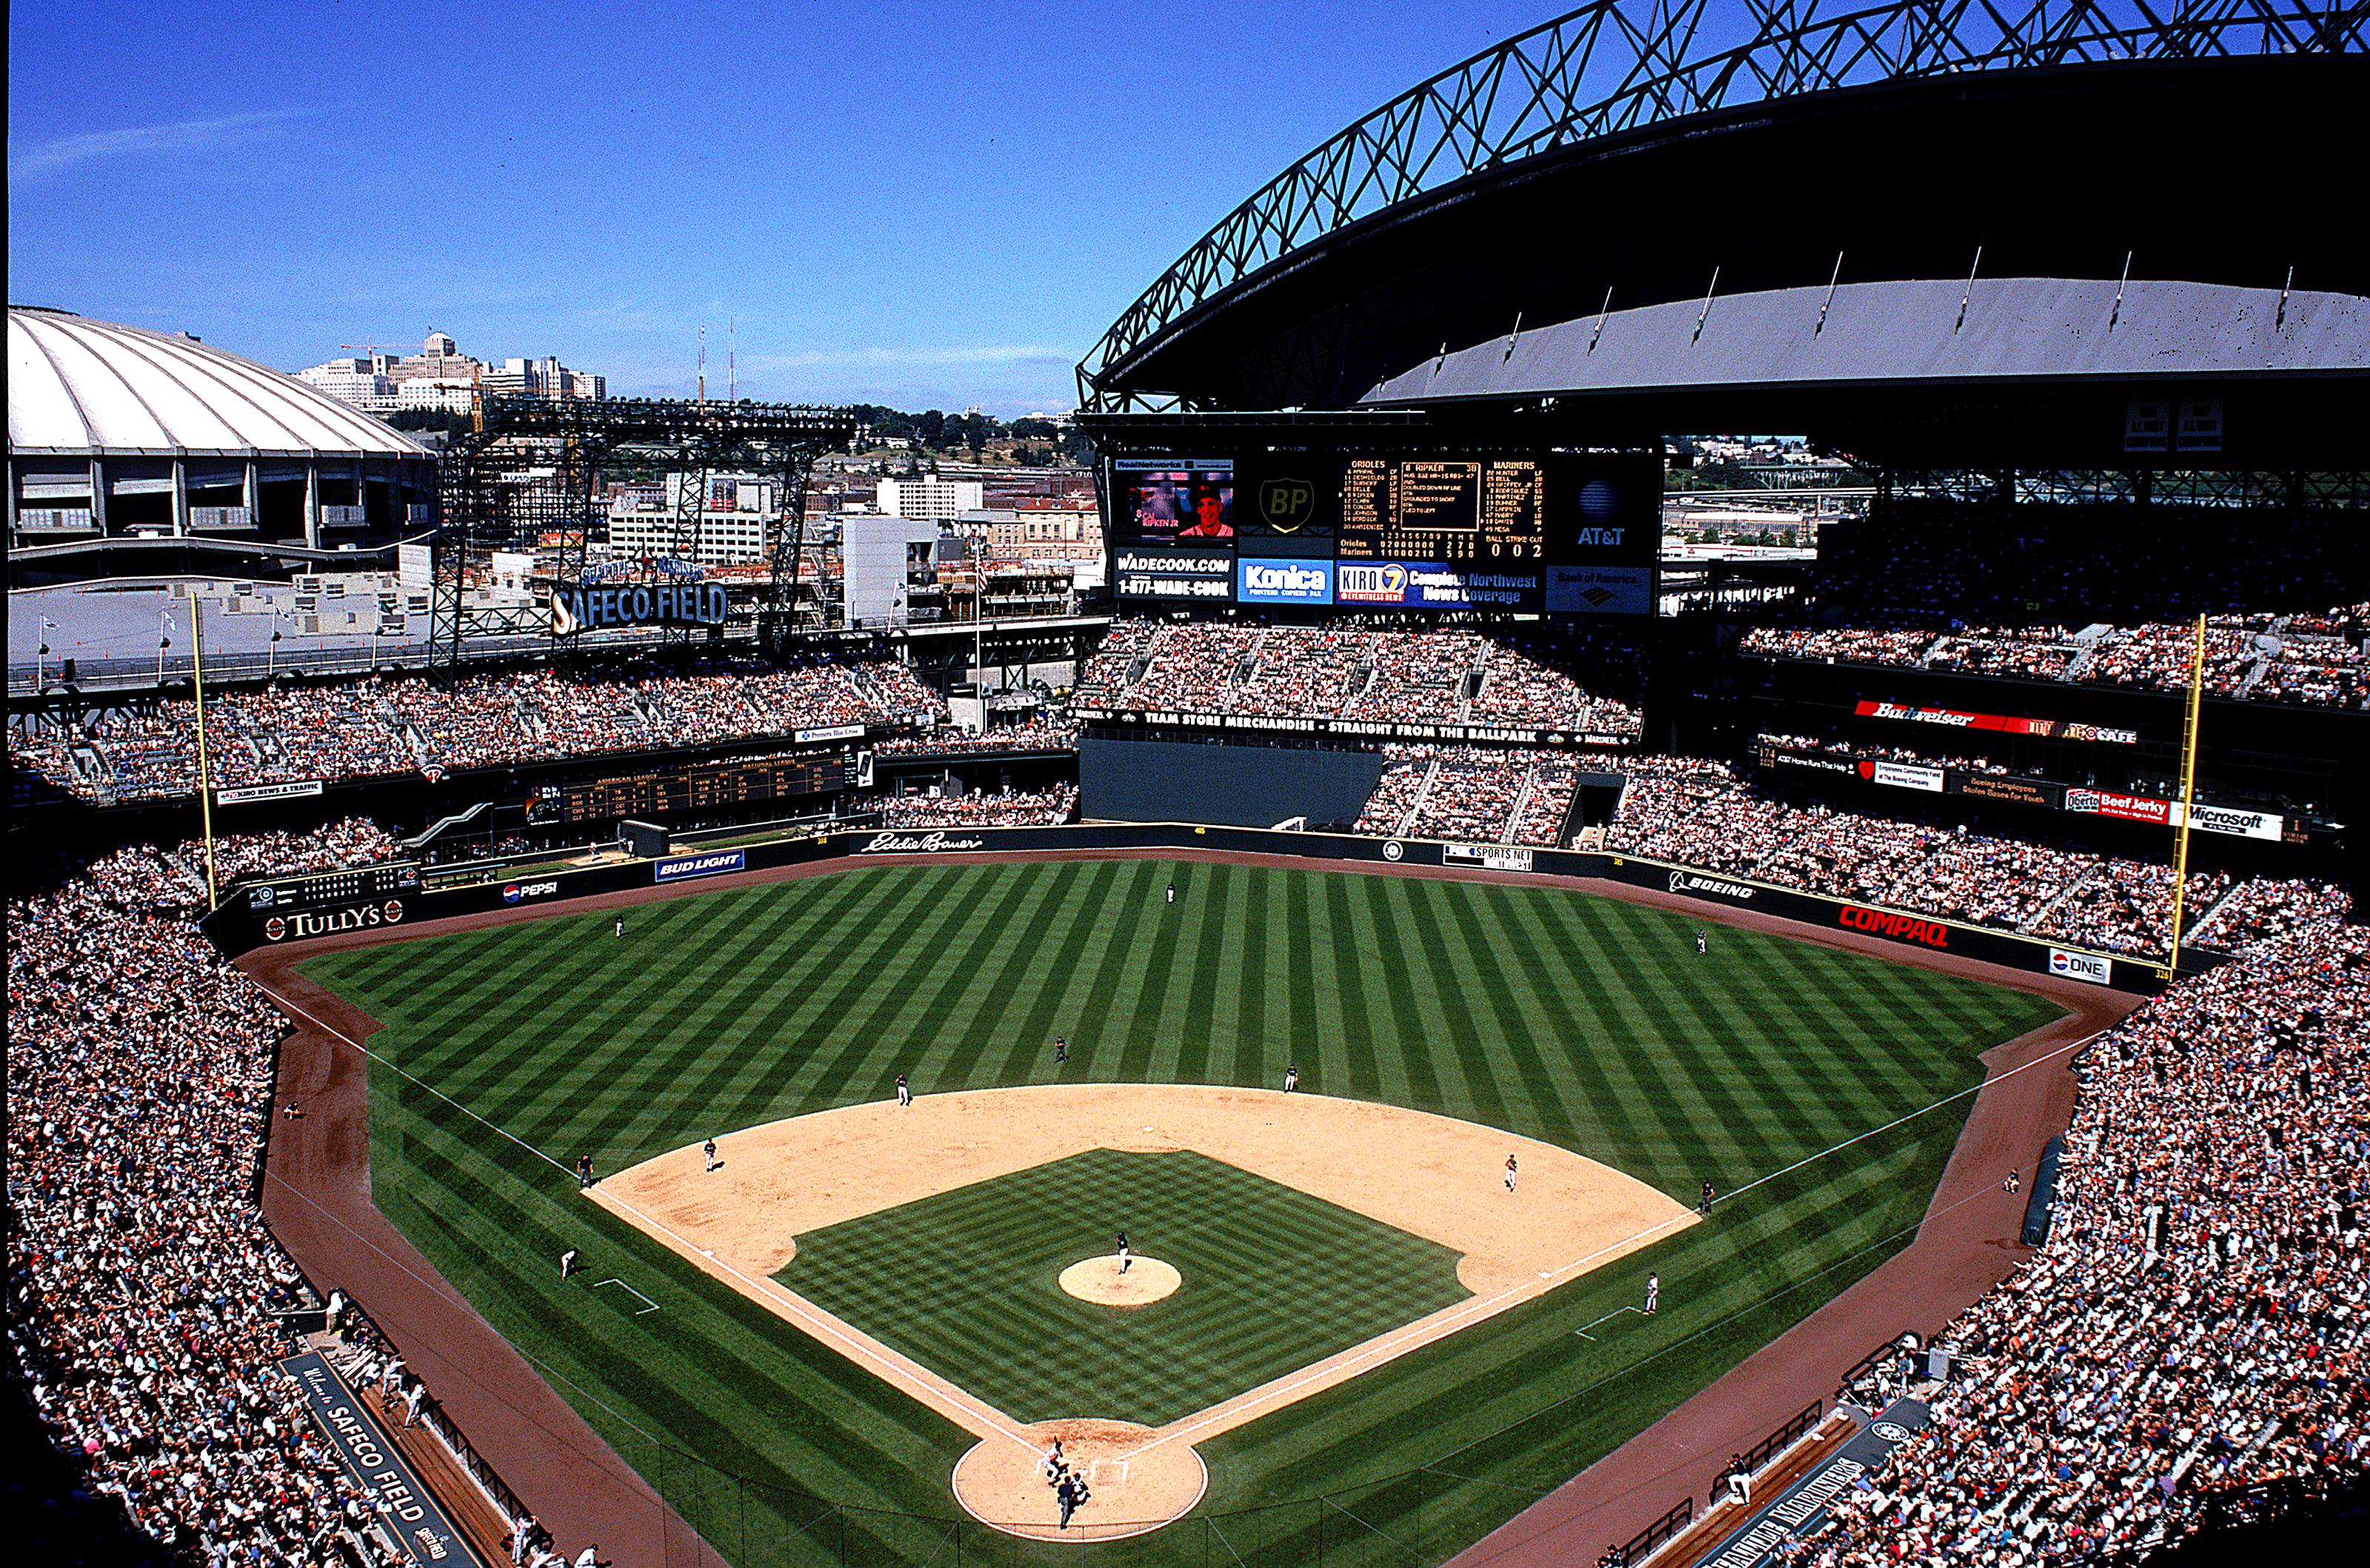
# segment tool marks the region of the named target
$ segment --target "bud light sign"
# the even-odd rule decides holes
[[[1325,605],[1334,604],[1334,562],[1325,559],[1246,559],[1239,560],[1237,598],[1240,602]]]

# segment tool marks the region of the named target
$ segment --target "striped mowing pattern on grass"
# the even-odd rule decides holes
[[[1103,1148],[949,1192],[800,1237],[799,1256],[775,1276],[785,1285],[1025,1423],[1090,1414],[1158,1426],[1465,1298],[1451,1250],[1196,1152],[1126,1153]],[[1101,1308],[1063,1293],[1055,1279],[1068,1264],[1110,1253],[1117,1228],[1125,1228],[1135,1252],[1176,1265],[1184,1280],[1177,1295],[1137,1309]]]
[[[588,1151],[608,1171],[719,1132],[888,1094],[901,1070],[924,1092],[1077,1079],[1277,1085],[1289,1061],[1310,1090],[1400,1103],[1562,1144],[1690,1201],[1707,1177],[1726,1192],[1974,1084],[1980,1051],[2057,1015],[2039,997],[1778,937],[1720,928],[1700,958],[1686,917],[1550,888],[1150,859],[864,869],[633,908],[620,940],[607,914],[568,916],[322,956],[305,970],[387,1023],[373,1048],[563,1164]],[[374,1176],[379,1205],[662,1492],[716,1529],[722,1473],[767,1483],[729,1486],[733,1554],[745,1562],[801,1562],[799,1492],[851,1506],[949,1513],[945,1477],[968,1436],[577,1198],[568,1180],[391,1072],[373,1069]],[[1443,1556],[1637,1430],[1882,1260],[1916,1224],[1964,1116],[1964,1101],[1758,1188],[1704,1225],[1534,1303],[1212,1442],[1212,1508],[1297,1497],[1455,1455],[1458,1487],[1400,1525]],[[551,1260],[569,1244],[662,1303],[637,1319],[624,1292],[561,1286]],[[1569,1330],[1632,1300],[1648,1267],[1662,1274],[1662,1312],[1593,1343]],[[1586,1388],[1547,1418],[1499,1430]],[[1069,1038],[1071,1065],[1052,1064],[1055,1033]]]

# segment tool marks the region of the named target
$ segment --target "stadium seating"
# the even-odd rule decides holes
[[[889,728],[934,727],[945,719],[944,706],[903,665],[886,661],[788,666],[731,663],[687,674],[605,678],[534,670],[466,675],[443,684],[415,677],[229,689],[210,697],[206,716],[207,764],[218,787],[445,772],[589,755],[786,736],[802,729],[857,724]],[[9,733],[11,757],[73,796],[124,801],[194,794],[199,767],[195,702],[168,698],[145,710],[108,709],[76,732]]]
[[[8,1172],[15,1215],[8,1239],[10,1356],[52,1440],[86,1465],[93,1492],[119,1503],[132,1522],[188,1562],[388,1568],[404,1562],[375,1499],[347,1478],[278,1363],[293,1347],[271,1314],[304,1302],[304,1279],[266,1230],[253,1196],[271,1101],[272,1043],[285,1026],[260,992],[183,918],[161,911],[185,895],[156,856],[134,848],[9,904]]]
[[[2127,1560],[2190,1533],[2215,1493],[2276,1478],[2328,1483],[2362,1477],[2370,1394],[2358,1371],[2370,1309],[2370,1275],[2363,1267],[2359,1184],[2370,1105],[2370,932],[2326,922],[2253,944],[2239,961],[2183,983],[2118,1025],[2088,1052],[2050,1238],[2037,1256],[1936,1337],[1955,1343],[1973,1370],[1934,1400],[1934,1424],[1903,1447],[1882,1477],[1848,1493],[1824,1526],[1779,1558],[1792,1568],[1904,1561],[2027,1564]]]
[[[1076,698],[1082,706],[1220,715],[1500,726],[1580,732],[1629,740],[1642,732],[1641,714],[1628,703],[1583,690],[1572,678],[1479,633],[1459,630],[1264,628],[1217,623],[1163,624],[1120,621],[1081,673]]]
[[[957,796],[907,795],[889,798],[881,802],[882,821],[888,826],[901,828],[962,826],[1033,826],[1060,824],[1075,817],[1080,795],[1076,785],[1064,784],[1044,791],[976,792]]]
[[[2100,621],[2079,628],[2064,625],[1934,629],[1913,627],[1832,628],[1756,627],[1743,639],[1743,651],[1787,659],[1935,670],[2163,692],[2185,691],[2196,633],[2190,624],[2156,622],[2114,626]],[[2313,707],[2359,709],[2370,703],[2364,649],[2370,639],[2370,603],[2356,603],[2320,612],[2291,615],[2239,614],[2208,617],[2203,677],[2207,691],[2216,696]]]

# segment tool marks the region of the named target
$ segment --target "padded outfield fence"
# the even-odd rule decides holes
[[[2171,982],[2173,972],[2154,959],[2079,949],[2018,932],[1801,891],[1735,875],[1620,854],[1168,823],[1013,828],[851,829],[724,848],[737,838],[716,843],[712,855],[684,854],[571,870],[541,870],[529,891],[498,879],[389,900],[375,892],[336,904],[298,906],[272,902],[267,890],[236,889],[201,923],[211,940],[231,955],[271,943],[513,908],[545,913],[578,898],[824,861],[1009,854],[1209,852],[1276,856],[1317,862],[1597,879],[1658,891],[1703,906],[1797,920],[1825,930],[1875,937],[1914,951],[1939,952],[2039,974],[2070,974],[2129,993],[2154,994]],[[2185,948],[2180,962],[2192,974],[2227,961],[2221,953]]]

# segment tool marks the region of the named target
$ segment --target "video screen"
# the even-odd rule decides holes
[[[1231,541],[1236,537],[1234,466],[1231,459],[1184,462],[1120,462],[1114,466],[1119,531],[1125,542],[1139,545],[1204,544]]]

